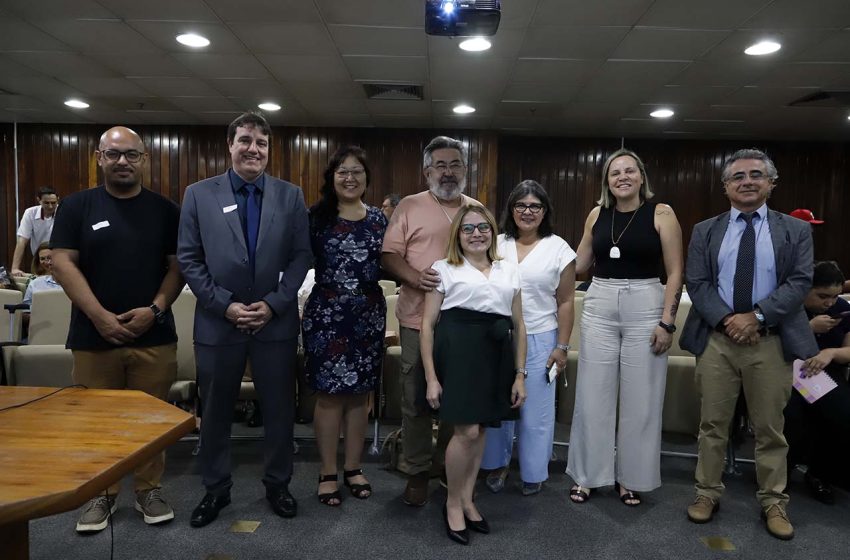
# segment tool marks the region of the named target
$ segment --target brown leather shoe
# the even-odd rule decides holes
[[[428,500],[428,490],[429,474],[426,470],[426,472],[414,474],[409,477],[407,483],[402,499],[404,503],[411,506],[420,507],[424,506]]]
[[[693,503],[687,509],[687,515],[689,520],[699,524],[706,523],[712,520],[714,515],[719,510],[719,502],[703,495],[697,495]]]
[[[794,536],[794,530],[791,524],[784,506],[780,504],[773,504],[762,510],[761,518],[766,522],[767,531],[773,536],[782,540],[791,540]]]

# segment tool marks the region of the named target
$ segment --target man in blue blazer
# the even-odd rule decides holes
[[[197,301],[194,323],[196,367],[202,406],[201,441],[202,476],[206,494],[191,516],[191,526],[202,527],[214,520],[221,509],[230,503],[231,473],[230,434],[233,412],[243,374],[249,361],[265,419],[265,485],[267,498],[276,514],[293,518],[298,506],[287,488],[292,474],[292,450],[294,411],[294,377],[299,321],[296,294],[312,262],[309,240],[307,212],[301,188],[266,174],[271,128],[262,116],[247,112],[231,123],[226,136],[233,166],[224,174],[195,183],[186,189],[180,221],[177,254],[179,265]]]
[[[681,347],[697,356],[696,379],[701,395],[701,416],[695,502],[688,507],[688,519],[699,524],[712,520],[723,491],[722,474],[729,428],[742,386],[756,437],[755,459],[759,501],[768,532],[779,539],[793,539],[793,529],[786,511],[788,496],[784,491],[787,479],[786,457],[788,446],[783,434],[783,412],[792,388],[791,360],[813,356],[818,350],[802,304],[811,286],[813,263],[812,235],[808,223],[768,209],[766,204],[778,177],[775,165],[766,154],[753,148],[735,152],[722,168],[724,190],[732,205],[730,211],[695,225],[689,247],[686,270],[687,290],[693,304],[680,339]]]

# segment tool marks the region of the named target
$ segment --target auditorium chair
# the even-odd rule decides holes
[[[382,289],[385,296],[396,294],[398,290],[398,286],[395,281],[391,280],[379,280],[378,282]]]
[[[30,316],[28,341],[30,345],[65,345],[67,338],[71,314],[71,301],[63,290],[48,290],[50,291],[35,292],[33,296]]]

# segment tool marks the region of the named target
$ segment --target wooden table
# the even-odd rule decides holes
[[[0,411],[0,540],[4,558],[25,559],[29,554],[28,527],[29,520],[75,509],[195,428],[192,415],[142,392],[70,388],[19,408]],[[0,409],[51,394],[55,388],[0,386]]]

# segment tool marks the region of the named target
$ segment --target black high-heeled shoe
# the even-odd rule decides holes
[[[461,530],[453,530],[450,526],[447,513],[447,506],[444,504],[443,513],[447,536],[453,541],[463,545],[469,545],[469,530],[465,528]]]
[[[486,519],[482,515],[480,520],[476,521],[471,519],[464,514],[465,522],[468,528],[479,533],[484,534],[489,534],[491,530],[489,524]]]

